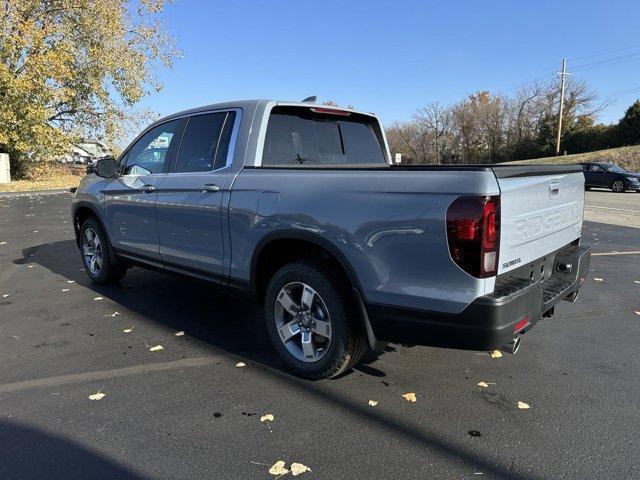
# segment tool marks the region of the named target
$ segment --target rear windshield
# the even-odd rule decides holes
[[[311,108],[299,107],[275,107],[270,115],[265,140],[262,163],[265,166],[280,166],[355,165],[374,164],[385,165],[386,161],[381,134],[376,120],[368,116],[352,113],[347,116],[313,112]]]

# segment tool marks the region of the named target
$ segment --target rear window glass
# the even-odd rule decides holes
[[[381,138],[373,119],[365,115],[353,114],[343,116],[311,112],[311,109],[296,107],[292,108],[275,107],[270,116],[266,134],[262,162],[263,166],[284,165],[300,166],[313,165],[382,164],[386,164]]]

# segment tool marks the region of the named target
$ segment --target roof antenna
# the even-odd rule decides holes
[[[312,96],[308,97],[301,101],[304,103],[315,103],[317,99],[317,96]]]

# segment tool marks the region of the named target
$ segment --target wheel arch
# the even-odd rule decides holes
[[[363,300],[363,290],[353,267],[343,252],[331,242],[325,238],[311,232],[304,232],[297,230],[287,229],[272,232],[264,236],[257,244],[251,259],[250,283],[258,301],[263,302],[267,281],[277,269],[293,260],[304,257],[313,256],[314,251],[328,256],[350,287],[352,291],[352,298],[368,340],[369,346],[373,349],[380,348],[370,324]],[[274,257],[271,253],[276,253],[276,259],[269,263]]]
[[[111,243],[108,232],[102,219],[95,206],[88,202],[79,202],[73,206],[73,215],[72,215],[77,246],[80,248],[80,230],[83,222],[89,217],[93,217],[97,220],[106,236],[108,241],[108,245],[111,263],[115,264],[117,260],[117,254]]]

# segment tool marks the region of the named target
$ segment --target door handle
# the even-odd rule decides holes
[[[213,193],[218,192],[220,189],[217,185],[213,184],[205,184],[199,189],[204,193],[210,192]]]
[[[141,191],[145,193],[151,193],[155,191],[155,187],[152,185],[148,184],[141,186]]]

